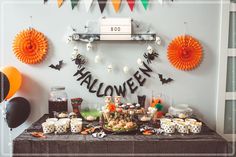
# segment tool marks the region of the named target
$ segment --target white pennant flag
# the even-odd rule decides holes
[[[92,4],[93,0],[84,0],[85,6],[87,11],[89,11],[90,8]]]

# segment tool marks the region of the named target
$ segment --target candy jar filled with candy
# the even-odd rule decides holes
[[[54,113],[57,112],[57,113],[64,112],[68,112],[68,99],[67,94],[65,90],[65,87],[61,86],[55,86],[57,87],[52,87],[50,92],[49,101],[49,115],[50,117],[54,117]]]

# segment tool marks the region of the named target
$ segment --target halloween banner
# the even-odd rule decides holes
[[[122,0],[111,0],[111,2],[114,8],[115,12],[118,12],[120,9],[120,5],[121,7]],[[106,6],[107,2],[107,0],[97,0],[98,2],[101,13],[103,13],[104,10]],[[94,0],[83,0],[83,2],[85,5],[86,11],[89,11]],[[127,0],[127,2],[131,11],[133,11],[135,4],[135,0]],[[79,0],[70,0],[71,2],[72,11],[78,4]],[[141,2],[142,4],[145,9],[146,11],[148,6],[149,1],[150,0],[141,0]],[[63,4],[66,1],[64,0],[57,0],[58,7],[60,8]],[[44,0],[44,4],[48,2],[48,0]]]
[[[77,81],[80,81],[80,85],[86,87],[90,93],[92,93],[96,94],[97,97],[110,96],[117,95],[125,97],[127,95],[127,91],[128,91],[132,94],[136,92],[138,90],[139,86],[143,86],[145,84],[146,80],[146,79],[151,77],[151,73],[153,73],[152,69],[144,62],[143,61],[143,66],[145,66],[141,68],[141,67],[127,80],[120,85],[105,85],[105,83],[101,82],[97,79],[94,79],[94,78],[91,72],[86,70],[85,67],[83,67],[79,68],[75,74],[72,76],[77,77]]]
[[[133,10],[135,4],[135,0],[127,0],[129,6],[131,11],[133,11]]]
[[[117,12],[118,12],[120,8],[121,2],[121,0],[112,0],[112,3],[116,13]]]
[[[86,11],[90,11],[89,10],[93,2],[93,0],[84,0],[84,4],[85,4]]]

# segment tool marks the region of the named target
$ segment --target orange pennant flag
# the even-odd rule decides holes
[[[121,3],[121,0],[112,0],[112,3],[115,10],[117,13],[119,11]]]
[[[58,4],[59,9],[62,5],[64,0],[57,0]]]

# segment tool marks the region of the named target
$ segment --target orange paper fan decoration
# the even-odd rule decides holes
[[[187,35],[182,35],[184,36],[179,36],[177,37],[169,44],[168,49],[168,58],[170,62],[174,67],[178,69],[188,71],[186,70],[191,70],[195,68],[199,65],[201,61],[203,56],[203,52],[202,47],[198,40],[197,40],[191,36]]]
[[[22,62],[28,64],[35,64],[41,62],[44,58],[47,52],[48,48],[48,42],[45,36],[40,32],[32,28],[30,28],[25,30],[24,30],[17,35],[13,43],[13,51],[16,57]]]

